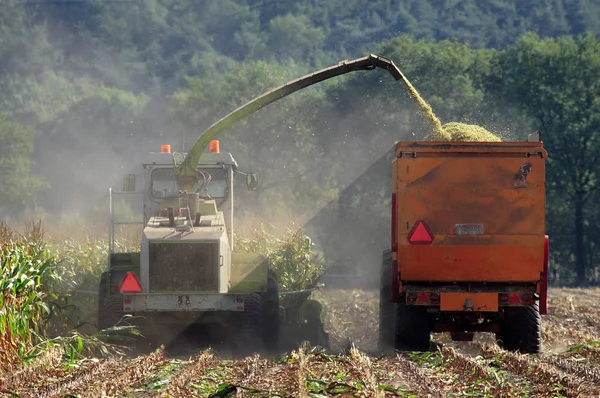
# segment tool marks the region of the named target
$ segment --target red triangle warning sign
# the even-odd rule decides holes
[[[120,286],[120,293],[141,293],[142,289],[141,285],[136,275],[132,272],[128,272],[123,279]]]
[[[417,221],[408,235],[408,239],[410,244],[431,244],[434,239],[433,235],[427,226],[424,221]]]

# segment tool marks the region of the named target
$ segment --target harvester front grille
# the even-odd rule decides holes
[[[172,292],[197,291],[214,292],[218,291],[219,266],[218,255],[218,242],[212,243],[151,243],[149,250],[149,284],[150,292]]]

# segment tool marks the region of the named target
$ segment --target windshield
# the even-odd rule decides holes
[[[199,182],[196,186],[196,191],[200,194],[200,198],[211,199],[225,198],[227,195],[227,190],[226,169],[222,168],[204,168],[198,170],[199,174],[198,176]],[[177,183],[175,171],[171,168],[159,168],[153,170],[151,174],[151,184],[152,196],[156,198],[174,198],[178,196],[179,189]]]

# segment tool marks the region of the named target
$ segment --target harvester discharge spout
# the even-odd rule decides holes
[[[312,85],[350,72],[364,70],[373,70],[377,68],[385,69],[397,80],[407,81],[398,68],[391,60],[372,54],[371,55],[350,61],[343,61],[335,65],[307,75],[298,79],[289,82],[257,97],[238,108],[213,124],[201,135],[183,161],[176,168],[177,179],[180,190],[191,192],[197,176],[196,166],[203,152],[212,140],[239,121],[245,118],[266,106],[297,91]]]

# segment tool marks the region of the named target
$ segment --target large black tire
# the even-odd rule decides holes
[[[99,288],[98,292],[97,313],[97,328],[99,331],[105,328],[101,327],[105,324],[104,313],[103,315],[104,306],[108,293],[108,272],[103,272],[100,277]]]
[[[386,352],[394,349],[395,321],[395,304],[392,300],[392,254],[391,250],[385,250],[383,255],[380,279],[379,316],[379,339],[378,344],[379,350]]]
[[[256,353],[260,353],[263,349],[263,313],[262,298],[258,293],[244,294],[244,310],[240,315],[240,322],[235,345],[237,355],[246,356]]]
[[[430,347],[431,329],[429,322],[429,317],[424,306],[407,305],[405,299],[405,295],[401,293],[399,302],[396,307],[395,332],[395,348],[400,351],[429,351]]]
[[[109,289],[109,272],[102,273],[99,285],[98,304],[98,331],[112,327],[120,321],[124,315],[123,306],[123,299],[121,293],[114,294],[110,294]]]
[[[331,349],[330,348],[330,342],[329,335],[325,330],[324,324],[320,321],[317,327],[316,345],[327,350]]]
[[[101,309],[99,313],[98,326],[99,330],[107,329],[117,324],[122,319],[124,315],[123,306],[123,298],[121,294],[112,294],[104,299],[104,302]]]
[[[537,301],[534,305],[527,307],[506,307],[504,310],[504,317],[501,327],[502,332],[498,336],[499,340],[498,343],[505,349],[509,351],[516,351],[525,354],[538,354],[541,350],[541,316],[539,310],[539,305]]]
[[[268,270],[267,277],[267,291],[261,294],[262,300],[263,322],[263,341],[265,349],[270,353],[277,353],[279,349],[280,331],[279,304],[279,288],[276,276],[273,270]]]

